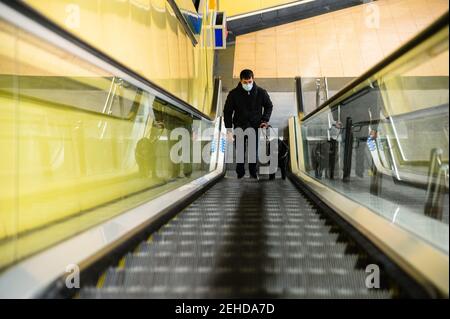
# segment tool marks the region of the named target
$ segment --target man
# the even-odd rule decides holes
[[[250,69],[241,70],[240,77],[240,81],[236,88],[230,91],[227,97],[224,108],[224,120],[229,142],[233,140],[233,133],[232,128],[246,130],[254,130],[256,139],[255,143],[249,143],[246,135],[243,148],[236,147],[236,158],[244,158],[244,154],[239,154],[239,152],[244,152],[251,146],[256,146],[249,152],[254,152],[256,159],[249,160],[249,167],[250,177],[258,180],[257,169],[257,164],[258,128],[266,128],[268,124],[272,111],[273,106],[267,91],[262,88],[257,86],[254,80],[254,74]],[[237,161],[236,168],[237,175],[240,180],[245,174],[244,162]]]

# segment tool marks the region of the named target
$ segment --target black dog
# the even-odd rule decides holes
[[[278,162],[278,167],[281,171],[281,177],[282,179],[286,179],[286,175],[287,167],[289,159],[289,148],[285,142],[279,138],[278,139],[278,148],[277,152]],[[270,153],[270,144],[269,137],[266,132],[265,136],[267,148],[266,147],[267,153],[268,156]],[[276,171],[275,173],[269,174],[269,179],[275,179],[275,177]],[[269,125],[268,128],[270,129],[273,127]]]
[[[278,148],[277,152],[278,162],[278,168],[280,168],[281,173],[283,181],[285,178],[286,180],[286,174],[289,157],[289,149],[287,145],[283,140],[279,139],[278,140]],[[271,180],[275,179],[275,174],[277,173],[271,173],[273,174],[269,174],[269,179]]]

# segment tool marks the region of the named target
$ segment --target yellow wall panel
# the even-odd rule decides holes
[[[192,131],[196,120],[135,87],[61,49],[4,22],[0,21],[0,143],[0,250],[0,268],[22,257],[53,244],[102,221],[133,207],[137,202],[121,202],[139,192],[141,201],[147,201],[165,191],[173,189],[206,173],[209,163],[175,165],[168,155],[174,142],[168,138],[174,128],[183,127]],[[206,79],[212,71],[212,49],[194,49],[172,16],[164,15],[160,26],[167,26],[158,35],[167,46],[175,49],[162,56],[151,57],[153,45],[147,45],[147,67],[157,68],[155,59],[164,59],[169,73],[164,75],[171,90],[187,92],[205,104],[212,94],[205,87],[212,84]],[[134,28],[143,36],[151,37],[144,26],[152,23],[153,18],[137,10],[138,16],[125,28]],[[102,18],[114,23],[118,13],[127,8],[130,17],[134,9],[125,1],[105,11]],[[111,115],[104,109],[112,83],[118,84],[115,94],[109,96],[111,103]],[[196,72],[193,63],[182,63],[196,60],[198,65]],[[119,45],[113,37],[104,40]],[[124,45],[137,45],[133,42],[123,41]],[[176,81],[181,73],[183,81]],[[29,240],[33,234],[37,234],[34,240]],[[202,56],[209,60],[203,64]],[[71,226],[59,228],[62,224]],[[45,236],[38,235],[45,231]]]
[[[296,42],[296,29],[291,27],[291,28],[280,27],[276,29],[276,57],[277,73],[277,77],[282,77],[286,75],[290,77],[295,77],[299,72],[297,56],[298,56],[297,47],[291,44]]]
[[[244,38],[238,37],[236,40],[233,76],[238,79],[241,70],[248,68],[253,70],[255,69],[256,53],[255,49],[256,43],[256,33],[246,35],[242,37]]]
[[[227,16],[233,16],[248,13],[255,11],[266,9],[277,6],[289,3],[297,2],[299,1],[287,0],[248,0],[244,1],[230,0],[219,0],[219,10],[226,12]]]
[[[264,32],[258,33],[256,39],[255,67],[258,70],[255,76],[266,77],[272,78],[277,77],[276,64],[277,59],[276,52],[276,36],[275,29],[268,29]]]
[[[275,74],[279,77],[306,76],[311,77],[336,76],[357,77],[388,55],[435,20],[434,19],[448,10],[448,2],[444,0],[423,1],[419,0],[408,1],[404,0],[381,0],[374,2],[352,7],[284,25],[236,37],[234,76],[236,77],[243,65],[254,66],[255,75],[261,77],[271,77]],[[296,29],[295,36],[289,36],[277,30],[291,30]],[[265,51],[274,52],[271,57],[263,55]],[[444,72],[446,64],[442,61],[443,67],[438,72]],[[277,64],[276,73],[272,64]],[[264,39],[255,42],[255,39]],[[286,67],[289,63],[292,68]]]
[[[194,47],[167,1],[161,0],[141,0],[137,1],[125,0],[116,1],[106,0],[51,0],[47,1],[33,0],[26,0],[28,4],[57,23],[64,28],[146,78],[162,87],[200,110],[208,110],[212,100],[210,94],[204,94],[212,90],[212,71],[213,61],[212,48],[206,48],[206,41],[199,41],[198,45]],[[188,0],[176,2],[191,10],[193,6],[192,2]],[[205,29],[210,19],[210,14],[203,18],[203,29]],[[189,69],[183,68],[182,65],[187,65]]]

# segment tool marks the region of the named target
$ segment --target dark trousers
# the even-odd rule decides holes
[[[358,176],[363,177],[364,175],[365,169],[369,167],[368,162],[368,158],[371,156],[368,156],[368,148],[366,142],[367,144],[367,138],[360,138],[359,141],[357,148],[356,146],[355,159],[355,174]]]
[[[259,130],[255,129],[255,138],[256,138],[255,142],[256,150],[255,148],[256,162],[254,163],[248,163],[250,176],[251,175],[256,175],[257,173],[258,153],[258,140],[259,142],[258,135],[258,131]],[[236,173],[239,175],[244,175],[245,173],[245,163],[237,163],[236,166]],[[249,152],[248,151],[248,136],[244,136],[244,161],[246,157],[245,155]],[[235,147],[236,153],[236,158],[238,158],[238,149],[239,148]]]

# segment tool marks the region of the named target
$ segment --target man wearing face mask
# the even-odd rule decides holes
[[[273,106],[270,98],[266,90],[256,85],[253,72],[249,69],[241,70],[240,77],[240,81],[236,88],[230,91],[227,97],[224,108],[224,120],[227,131],[227,136],[229,141],[233,141],[233,133],[232,129],[241,128],[242,130],[251,129],[255,130],[255,137],[258,137],[258,128],[263,127],[267,127],[272,111]],[[249,161],[249,167],[250,177],[258,180],[257,169],[257,159],[256,162]],[[245,168],[243,163],[236,163],[236,171],[239,179],[245,176]],[[257,148],[258,144],[256,139],[254,144],[245,143],[244,154],[249,144],[256,145],[256,149],[252,150],[257,157]],[[241,149],[236,147],[236,153]]]

